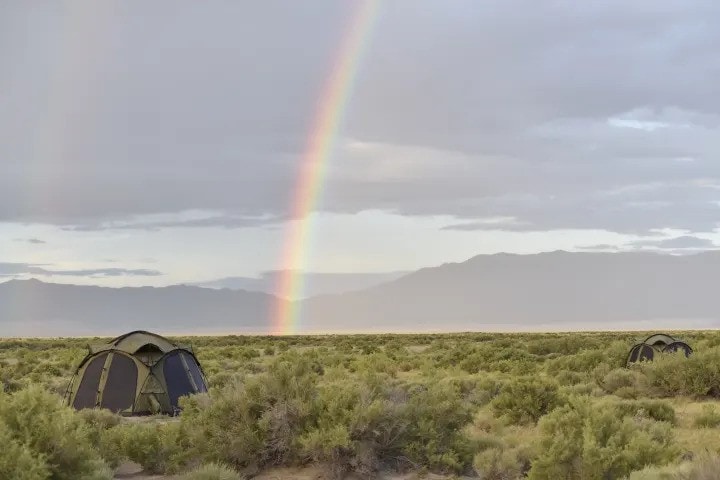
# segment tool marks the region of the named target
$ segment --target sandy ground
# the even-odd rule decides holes
[[[179,477],[172,476],[150,475],[144,474],[141,467],[132,463],[124,463],[118,467],[115,475],[115,479],[124,479],[147,480],[155,479],[162,480],[178,479]]]
[[[298,468],[285,468],[268,470],[252,478],[254,480],[329,480],[322,469],[314,467]],[[182,478],[178,476],[147,475],[143,473],[140,467],[131,463],[127,463],[120,466],[115,477],[116,479],[137,480],[179,480]],[[461,480],[457,477],[448,477],[431,474],[422,475],[414,473],[400,475],[396,474],[382,474],[376,478],[379,480],[447,480],[451,478]],[[354,475],[349,475],[345,480],[359,480],[362,478]]]

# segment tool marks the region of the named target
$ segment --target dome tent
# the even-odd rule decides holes
[[[68,387],[66,394],[66,403],[78,410],[86,408],[105,408],[124,415],[138,415],[160,413],[175,415],[178,411],[179,397],[207,391],[207,381],[191,347],[174,344],[163,337],[146,331],[134,331],[118,337],[106,344],[89,347],[89,353],[80,364]]]
[[[642,361],[652,361],[657,354],[666,353],[673,353],[681,351],[685,354],[685,357],[689,357],[693,352],[691,347],[685,343],[677,340],[670,336],[665,334],[654,334],[647,338],[643,342],[632,347],[628,355],[626,362],[626,367],[634,363]]]

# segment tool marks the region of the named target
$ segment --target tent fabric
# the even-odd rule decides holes
[[[122,351],[129,354],[134,354],[140,351],[157,351],[166,353],[179,347],[163,337],[153,333],[145,331],[134,331],[115,338],[106,344],[96,345],[90,347],[91,353],[113,349]]]
[[[654,357],[655,352],[654,348],[644,343],[635,345],[631,350],[628,357],[627,363],[634,363],[642,361],[652,361]]]
[[[206,377],[191,347],[177,345],[158,335],[143,331],[134,331],[116,338],[106,344],[90,346],[88,354],[80,364],[68,387],[66,394],[66,403],[76,409],[93,408],[105,408],[124,415],[137,415],[161,413],[175,415],[179,410],[179,399],[184,396],[208,391]]]
[[[670,344],[663,348],[663,353],[673,353],[681,351],[685,354],[685,357],[689,357],[693,352],[692,348],[687,344],[680,341],[676,341]]]
[[[654,334],[647,338],[643,343],[656,347],[658,346],[663,347],[672,343],[676,341],[674,338],[668,335],[664,334]]]
[[[684,351],[686,358],[692,354],[692,348],[686,343],[679,341],[668,335],[664,334],[655,334],[650,336],[641,343],[633,346],[630,351],[627,358],[626,366],[630,366],[631,364],[643,361],[653,361],[656,355],[666,353],[671,353],[679,351]]]

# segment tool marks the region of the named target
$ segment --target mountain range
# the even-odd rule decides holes
[[[720,251],[678,256],[644,252],[610,253],[574,253],[559,251],[530,255],[499,254],[477,256],[463,262],[422,269],[367,288],[330,295],[320,295],[294,303],[301,313],[299,325],[300,333],[444,331],[615,330],[714,328],[720,326]],[[45,283],[35,280],[11,280],[0,284],[0,336],[53,336],[112,335],[138,328],[169,334],[239,334],[268,332],[273,312],[278,302],[287,302],[268,293],[188,286],[113,288]]]
[[[17,336],[113,336],[123,332],[138,329],[158,331],[168,334],[199,333],[215,334],[238,333],[259,333],[267,330],[267,320],[278,302],[284,301],[267,294],[255,292],[221,290],[181,285],[165,287],[114,288],[47,283],[32,279],[28,280],[11,280],[0,284],[0,337]]]
[[[400,278],[410,272],[353,273],[318,273],[312,272],[303,274],[303,288],[299,298],[295,298],[291,300],[299,300],[320,295],[335,294],[364,289]],[[270,271],[262,274],[258,277],[230,277],[192,284],[196,286],[219,289],[243,290],[268,293],[274,295],[282,296],[285,292],[278,291],[278,287],[281,283],[280,278],[292,272],[286,271]]]

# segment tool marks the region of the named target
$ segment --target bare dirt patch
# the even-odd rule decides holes
[[[144,473],[142,467],[132,462],[126,462],[119,466],[115,474],[115,479],[138,480],[176,480],[180,478],[179,476],[152,475]]]

